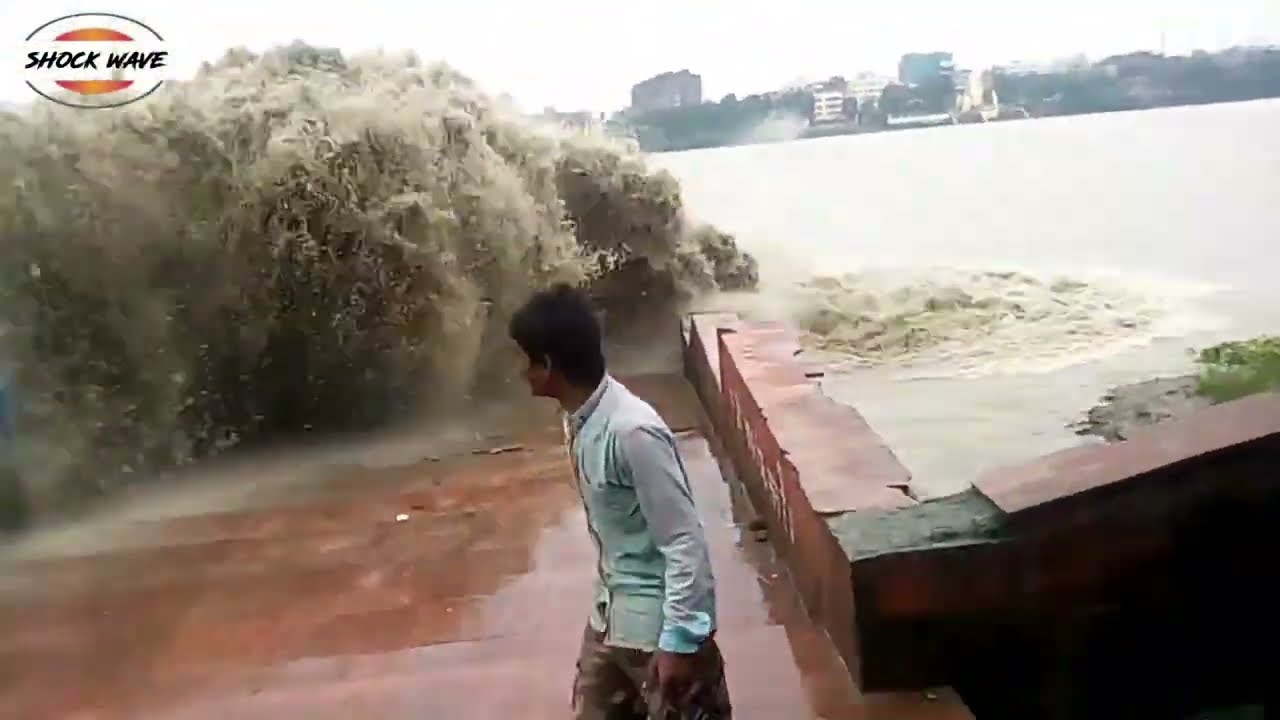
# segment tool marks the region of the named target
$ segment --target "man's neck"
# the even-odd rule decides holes
[[[594,392],[595,388],[585,389],[578,387],[569,387],[560,396],[558,400],[562,408],[566,413],[571,415],[576,412],[584,405]]]

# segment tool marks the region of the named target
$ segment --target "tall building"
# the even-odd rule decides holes
[[[899,81],[904,85],[910,86],[922,84],[941,75],[950,74],[954,68],[953,55],[949,52],[931,52],[929,53],[909,53],[902,56],[899,65]]]
[[[836,122],[846,119],[844,114],[845,100],[845,92],[838,90],[821,90],[813,93],[814,105],[812,119],[813,124]]]
[[[998,104],[995,89],[995,79],[996,71],[992,69],[973,72],[969,75],[961,101],[961,110],[973,110],[992,107]]]
[[[895,82],[894,78],[864,71],[853,77],[848,84],[848,94],[857,99],[860,106],[877,102],[885,87]]]
[[[685,69],[677,72],[667,72],[650,78],[634,85],[631,90],[631,109],[642,111],[665,109],[700,104],[702,100],[702,80],[700,76]]]

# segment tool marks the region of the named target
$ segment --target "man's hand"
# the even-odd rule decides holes
[[[681,654],[657,650],[650,664],[650,683],[657,688],[667,706],[671,708],[679,709],[687,705],[700,689],[695,673],[696,667],[694,654]]]

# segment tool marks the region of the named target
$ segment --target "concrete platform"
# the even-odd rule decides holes
[[[563,450],[548,428],[514,451],[462,455],[386,470],[347,468],[319,494],[234,511],[133,521],[119,536],[128,540],[66,556],[4,561],[0,574],[0,718],[382,718],[567,718],[576,647],[585,618],[594,558]],[[824,629],[811,622],[770,544],[741,538],[740,525],[749,511],[733,501],[708,441],[695,429],[680,439],[709,536],[719,585],[722,644],[738,719],[968,718],[955,701],[918,692],[866,697],[856,689]],[[675,376],[634,382],[680,428],[701,416],[690,388]]]

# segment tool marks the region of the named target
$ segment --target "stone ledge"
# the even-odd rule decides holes
[[[718,434],[748,495],[767,525],[772,543],[785,562],[809,613],[828,633],[866,699],[878,698],[902,717],[973,717],[952,690],[926,690],[927,685],[868,686],[857,636],[851,568],[853,556],[837,537],[837,530],[852,517],[917,507],[918,503],[906,493],[910,475],[886,445],[854,410],[825,396],[815,378],[822,374],[797,358],[800,348],[796,337],[782,326],[747,324],[730,315],[694,315],[686,324],[685,368],[718,429]]]
[[[1159,425],[1116,445],[1079,447],[986,475],[966,492],[918,503],[903,492],[910,475],[856,411],[826,398],[797,353],[796,339],[783,328],[704,316],[689,323],[686,366],[746,491],[766,522],[772,543],[788,566],[809,614],[830,634],[858,686],[868,692],[955,685],[978,707],[1014,709],[1019,716],[1048,716],[1064,708],[1105,707],[1117,689],[1108,683],[1119,660],[1155,669],[1136,676],[1113,707],[1140,707],[1169,686],[1160,673],[1177,673],[1179,697],[1170,707],[1197,709],[1197,698],[1243,692],[1265,680],[1265,657],[1245,653],[1228,678],[1203,663],[1222,656],[1222,639],[1247,626],[1274,627],[1274,614],[1258,610],[1280,604],[1268,573],[1275,545],[1268,529],[1280,511],[1280,395],[1259,396],[1209,409],[1185,421]],[[1173,652],[1150,639],[1180,636],[1179,627],[1192,634]],[[719,336],[712,358],[708,333]],[[977,671],[991,662],[1001,669]]]
[[[1010,516],[1013,526],[1043,532],[1060,525],[1079,525],[1082,515],[1103,511],[1102,504],[1117,506],[1122,497],[1157,496],[1170,500],[1179,495],[1189,501],[1226,490],[1225,484],[1239,485],[1244,479],[1230,478],[1221,473],[1211,477],[1196,472],[1195,468],[1280,447],[1280,394],[1268,393],[1202,409],[1187,417],[1146,428],[1120,443],[1074,447],[1019,465],[989,472],[975,483],[979,490]],[[1196,487],[1184,487],[1179,481],[1185,478],[1197,478]]]
[[[727,425],[743,434],[750,424],[753,433],[747,437],[760,463],[780,465],[787,474],[794,474],[807,503],[820,515],[829,516],[864,510],[889,510],[917,504],[907,493],[911,475],[888,447],[855,410],[826,396],[817,382],[808,376],[807,367],[796,359],[800,344],[792,333],[776,326],[753,326],[720,331],[721,394]]]

